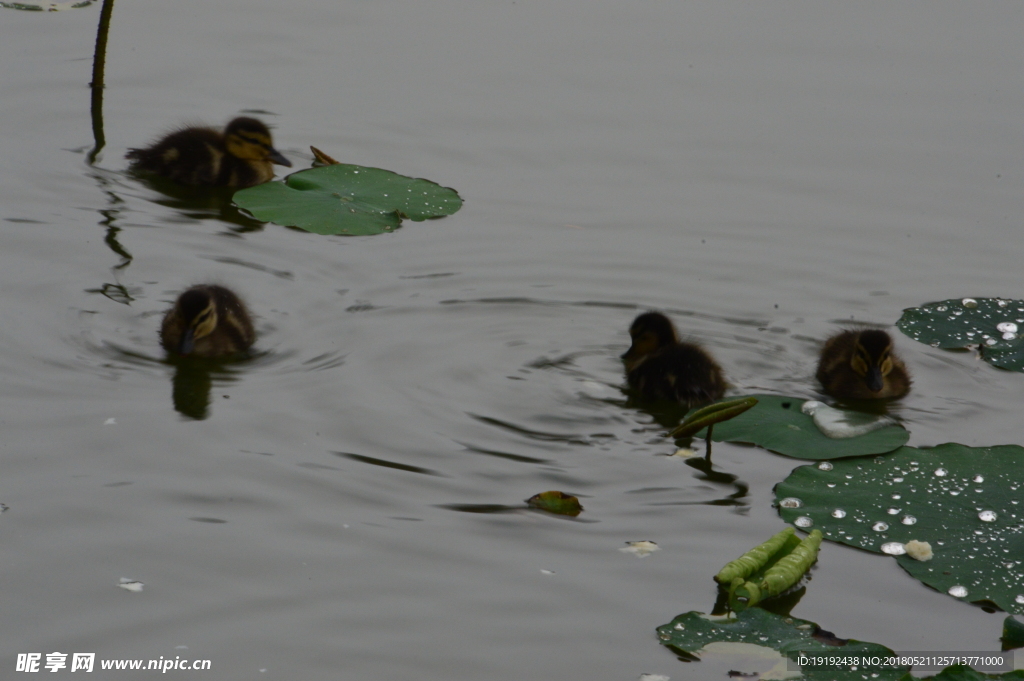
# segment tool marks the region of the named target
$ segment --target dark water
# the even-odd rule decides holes
[[[0,662],[11,670],[17,652],[96,652],[99,658],[204,658],[213,672],[174,672],[177,678],[269,679],[634,678],[647,671],[676,679],[719,678],[710,666],[684,665],[659,646],[653,628],[690,609],[711,609],[717,568],[783,526],[771,506],[773,486],[800,462],[748,447],[715,446],[716,470],[735,478],[706,476],[679,460],[653,415],[625,404],[621,363],[629,322],[640,309],[665,309],[686,333],[712,347],[737,394],[761,390],[811,398],[817,343],[845,320],[892,324],[906,306],[962,295],[1020,297],[1024,82],[1023,11],[1017,3],[860,5],[620,3],[206,2],[134,1],[116,5],[110,30],[103,114],[107,145],[90,166],[89,82],[99,6],[51,14],[0,10],[4,136],[0,172],[3,440],[0,457],[5,608]],[[390,169],[457,188],[467,204],[454,216],[370,238],[325,237],[240,220],[217,202],[173,199],[124,174],[123,152],[184,121],[223,122],[240,112],[254,113],[274,126],[276,146],[303,168],[311,143],[342,161]],[[995,650],[1003,619],[919,585],[889,559],[826,543],[806,595],[792,613],[847,637],[876,641],[898,650]],[[897,337],[915,377],[915,391],[894,410],[912,432],[910,445],[1020,443],[1021,376]],[[160,315],[181,288],[210,280],[241,290],[259,319],[255,358],[192,377],[165,363],[156,335]],[[574,521],[525,511],[521,500],[549,488],[577,494],[587,511]],[[641,560],[617,550],[630,540],[655,540],[663,550]],[[175,391],[209,396],[187,416],[175,410]],[[116,588],[120,577],[143,581],[142,594]]]

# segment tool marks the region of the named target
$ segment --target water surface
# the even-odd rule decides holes
[[[99,6],[53,14],[0,10],[4,134],[0,175],[3,426],[0,529],[5,537],[3,665],[20,652],[95,652],[102,658],[208,657],[214,673],[178,672],[179,678],[631,679],[646,671],[681,679],[709,677],[659,647],[653,628],[690,609],[711,609],[717,568],[779,529],[771,488],[801,462],[749,447],[715,446],[716,469],[736,479],[709,478],[679,460],[654,415],[626,403],[620,362],[630,320],[641,310],[660,309],[715,352],[737,394],[759,390],[811,398],[817,343],[846,321],[893,324],[904,307],[964,295],[1019,297],[1020,224],[1023,213],[1024,12],[1017,3],[862,5],[572,2],[220,2],[135,0],[115,6],[108,47],[104,107],[106,145],[93,165],[88,86]],[[369,238],[325,237],[237,220],[215,203],[176,200],[125,173],[124,152],[185,121],[224,122],[244,111],[273,124],[276,146],[303,168],[311,143],[342,161],[380,167],[457,188],[467,203],[457,215]],[[908,578],[892,559],[826,543],[806,595],[792,613],[846,637],[880,642],[896,650],[996,650],[1002,620]],[[915,375],[914,392],[892,411],[912,431],[910,445],[1019,443],[1022,376],[897,337],[898,348]],[[209,280],[241,290],[259,319],[256,356],[209,374],[209,405],[197,420],[174,409],[175,366],[166,363],[156,335],[160,315],[183,287]],[[548,488],[578,494],[587,511],[574,521],[531,512],[472,513],[478,507],[512,507]],[[655,540],[663,550],[642,560],[617,550],[631,540]],[[116,588],[122,576],[146,583],[142,594]]]

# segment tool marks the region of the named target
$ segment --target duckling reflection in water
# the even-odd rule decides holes
[[[181,355],[208,358],[220,358],[238,354],[248,349],[255,341],[255,333],[250,316],[245,306],[235,293],[219,285],[206,284],[194,286],[182,293],[164,317],[160,332],[162,345],[170,352]]]
[[[821,383],[825,393],[840,399],[894,399],[903,397],[909,392],[911,380],[905,365],[894,353],[892,338],[885,331],[873,329],[843,331],[828,339],[822,349],[816,376]]]
[[[289,167],[292,163],[273,147],[270,131],[262,122],[253,118],[241,117],[230,121],[223,132],[207,127],[187,127],[168,134],[150,147],[138,149],[130,149],[126,155],[136,169],[151,172],[185,185],[247,187],[270,181],[274,176],[273,163]]]
[[[621,356],[625,363],[628,385],[644,400],[674,400],[689,408],[719,399],[724,394],[725,386],[722,370],[706,350],[694,343],[681,342],[671,321],[662,313],[649,312],[638,315],[629,328],[632,341],[630,349]]]

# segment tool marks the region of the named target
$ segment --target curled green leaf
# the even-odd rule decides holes
[[[736,612],[751,607],[764,600],[780,595],[796,585],[816,560],[822,539],[822,533],[816,529],[787,554],[766,570],[760,580],[748,581],[739,586],[733,586],[730,590],[730,606]]]
[[[766,572],[762,582],[762,588],[766,587],[769,596],[777,595],[795,585],[810,568],[817,559],[822,539],[822,534],[820,530],[815,529],[791,552],[780,560]]]
[[[731,419],[750,409],[758,403],[758,399],[754,397],[747,397],[719,402],[701,408],[687,415],[682,424],[669,433],[673,438],[690,437],[706,427]]]
[[[763,543],[744,553],[741,557],[726,564],[715,577],[715,580],[721,584],[730,584],[737,578],[745,579],[767,565],[770,559],[779,552],[790,537],[794,537],[796,531],[791,527],[787,527]]]

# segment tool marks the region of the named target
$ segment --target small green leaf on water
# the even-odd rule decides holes
[[[909,337],[933,347],[950,349],[977,346],[983,359],[996,366],[1015,371],[1024,371],[1024,301],[998,298],[961,298],[929,303],[920,307],[905,309],[896,326]]]
[[[579,502],[578,498],[559,491],[549,491],[537,494],[527,500],[528,506],[552,513],[563,515],[577,516],[583,509]]]
[[[729,420],[715,425],[712,435],[714,441],[751,443],[793,458],[823,460],[883,453],[894,450],[907,442],[909,434],[903,427],[895,423],[860,436],[837,439],[826,436],[815,423],[812,417],[802,412],[805,400],[775,395],[752,396],[758,400],[757,405]]]
[[[1002,634],[1000,640],[1002,644],[1002,650],[1010,650],[1024,647],[1024,623],[1017,621],[1013,616],[1009,616],[1004,619]]]
[[[428,180],[411,178],[385,170],[345,164],[334,164],[302,171],[289,175],[284,182],[270,182],[240,190],[232,196],[236,205],[252,214],[255,218],[320,234],[369,235],[392,231],[405,219],[419,221],[451,215],[461,208],[462,200],[456,192]]]
[[[670,432],[670,436],[678,438],[690,437],[706,427],[731,419],[748,410],[758,403],[757,397],[746,397],[738,399],[728,400],[714,403],[696,410],[687,415],[682,424]]]

